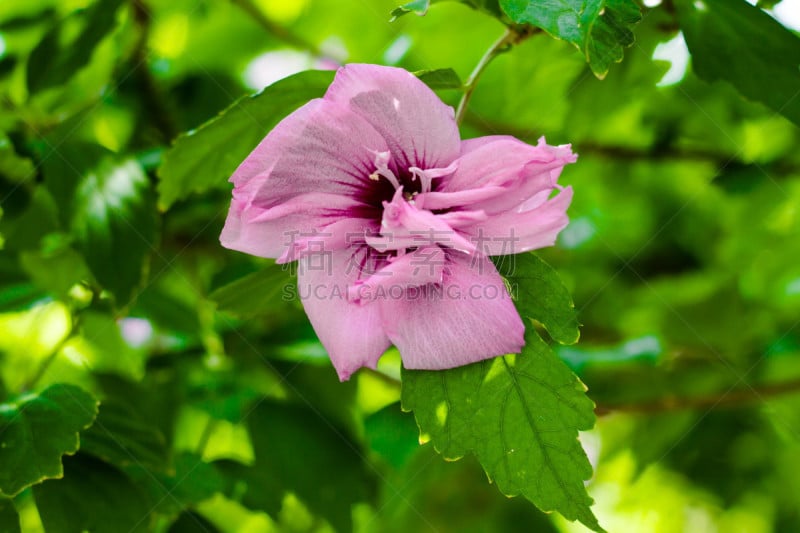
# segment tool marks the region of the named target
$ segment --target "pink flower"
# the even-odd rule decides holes
[[[522,350],[524,327],[501,277],[487,256],[517,253],[552,245],[559,231],[568,224],[566,213],[573,191],[555,184],[564,165],[577,160],[569,146],[528,145],[512,137],[498,135],[461,141],[453,110],[412,74],[402,69],[353,63],[340,69],[324,97],[310,102],[280,122],[235,171],[232,203],[220,240],[225,247],[263,257],[276,258],[279,263],[299,260],[298,291],[310,320],[342,381],[362,366],[373,367],[391,343],[398,348],[407,369],[444,369]]]

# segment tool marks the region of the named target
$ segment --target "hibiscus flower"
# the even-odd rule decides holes
[[[397,346],[406,369],[446,369],[521,350],[525,326],[489,256],[513,254],[552,245],[568,221],[566,211],[572,196],[572,188],[556,185],[563,166],[576,160],[569,146],[529,145],[509,136],[491,136],[461,141],[453,110],[442,102],[426,85],[404,69],[354,63],[340,68],[323,98],[312,100],[279,123],[243,162],[232,176],[233,200],[220,240],[225,247],[285,263],[298,260],[298,290],[308,317],[342,381],[362,366],[373,367],[390,344]]]

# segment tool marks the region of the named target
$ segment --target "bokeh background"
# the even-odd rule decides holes
[[[583,527],[540,512],[526,500],[502,497],[473,458],[444,463],[420,438],[412,416],[399,410],[399,356],[390,350],[376,372],[363,372],[340,384],[297,301],[283,298],[291,273],[218,245],[230,196],[228,148],[264,136],[271,125],[254,121],[202,145],[178,163],[185,183],[165,186],[164,162],[175,137],[200,127],[238,99],[300,70],[333,68],[343,62],[370,62],[418,70],[452,68],[464,79],[504,28],[498,21],[461,3],[437,2],[424,17],[407,15],[390,22],[393,0],[136,0],[3,0],[0,4],[0,363],[0,412],[57,382],[77,385],[101,401],[98,421],[81,433],[81,451],[64,459],[65,474],[0,501],[0,531],[10,530],[18,512],[24,531],[216,531],[586,531]],[[497,58],[479,82],[462,128],[463,137],[509,133],[532,143],[543,134],[551,144],[572,143],[580,161],[564,170],[561,181],[575,188],[570,224],[554,247],[540,252],[570,286],[583,328],[579,344],[557,350],[584,382],[598,407],[598,427],[580,438],[597,472],[588,484],[599,520],[611,532],[757,532],[800,531],[800,137],[797,126],[770,108],[745,100],[729,85],[698,80],[670,5],[650,0],[635,31],[636,41],[602,81],[595,78],[574,46],[539,34]],[[800,27],[800,1],[782,0],[770,12],[796,33]],[[443,89],[439,96],[454,106],[461,92]]]

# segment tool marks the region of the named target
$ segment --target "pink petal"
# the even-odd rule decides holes
[[[485,257],[472,257],[449,253],[444,282],[438,287],[430,285],[423,288],[408,290],[404,299],[390,299],[379,302],[386,332],[401,354],[404,366],[411,369],[442,369],[451,368],[509,353],[518,353],[524,344],[524,325],[506,289],[505,284],[492,263]]]
[[[221,239],[222,244],[229,248],[265,257],[278,257],[286,251],[287,232],[307,233],[347,217],[357,216],[369,208],[361,202],[359,194],[372,185],[368,176],[374,170],[373,151],[387,150],[385,141],[368,123],[346,107],[321,99],[315,99],[291,114],[278,124],[236,170],[230,181],[234,182],[233,200]]]
[[[492,216],[486,220],[461,230],[469,235],[479,252],[488,255],[506,255],[519,253],[554,245],[559,232],[567,225],[569,220],[566,211],[571,201],[573,192],[571,187],[566,187],[557,195],[532,210],[521,212],[510,211]]]
[[[436,246],[428,246],[419,248],[403,255],[390,259],[388,264],[366,279],[358,281],[349,288],[350,299],[364,303],[392,297],[393,294],[411,287],[419,287],[431,283],[441,283],[443,279],[443,274],[445,262],[445,254],[442,249]]]
[[[350,64],[339,69],[334,81],[325,95],[325,99],[347,106],[369,122],[385,139],[396,163],[404,169],[415,166],[425,169],[446,167],[459,155],[460,139],[458,128],[455,122],[453,109],[442,102],[434,92],[412,74],[403,69],[365,64]]]
[[[524,211],[532,208],[546,200],[564,165],[575,161],[576,157],[567,146],[552,147],[546,144],[542,138],[537,146],[531,146],[512,137],[497,136],[464,141],[456,172],[444,181],[434,195],[423,199],[426,206],[467,206],[473,210],[482,210],[491,215],[525,206]]]
[[[290,252],[293,245],[310,238],[320,239],[319,232],[342,220],[352,220],[363,225],[368,223],[362,219],[350,218],[352,212],[360,206],[359,202],[348,196],[325,193],[314,193],[299,195],[283,204],[270,208],[261,208],[238,195],[236,189],[220,239],[221,244],[227,248],[262,257],[277,258]],[[343,246],[331,246],[328,250],[339,249]]]
[[[333,252],[308,256],[300,260],[298,272],[298,291],[311,324],[329,355],[341,381],[349,379],[353,372],[364,366],[374,368],[384,351],[391,345],[384,331],[379,307],[372,305],[362,306],[348,300],[348,288],[359,279],[361,264],[368,264],[375,268],[379,266],[377,262],[370,258],[366,246]]]

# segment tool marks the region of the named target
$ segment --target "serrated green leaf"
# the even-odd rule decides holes
[[[425,70],[414,72],[417,77],[432,89],[456,89],[460,90],[463,89],[463,83],[457,73],[451,68],[444,68],[442,69]]]
[[[12,500],[4,497],[0,497],[0,530],[4,533],[20,533],[21,531],[19,516]]]
[[[40,393],[22,396],[12,403],[0,404],[0,494],[12,496],[29,486],[49,478],[59,478],[63,472],[61,460],[63,455],[75,453],[79,447],[79,432],[91,425],[97,415],[97,401],[90,395],[75,385],[57,384],[49,387]]]
[[[414,411],[422,435],[428,435],[439,453],[448,459],[457,459],[469,451],[475,454],[489,476],[507,496],[523,495],[544,511],[557,511],[570,520],[578,520],[595,531],[602,531],[590,508],[592,501],[583,484],[592,475],[592,468],[578,440],[578,431],[590,429],[594,424],[594,404],[585,394],[585,387],[533,331],[526,335],[526,345],[521,354],[505,356],[446,371],[403,370],[402,408]]]
[[[156,216],[155,205],[149,181],[139,165],[132,158],[118,163],[105,159],[81,178],[75,189],[72,210],[71,230],[76,240],[76,244],[98,282],[114,294],[118,305],[124,305],[130,300],[133,290],[141,281],[146,258],[155,247],[156,235]]]
[[[88,64],[96,47],[104,37],[114,29],[117,11],[125,0],[99,0],[84,12],[78,12],[60,22],[48,32],[31,53],[27,63],[27,84],[30,92],[34,93],[66,82],[82,68]]]
[[[545,328],[553,340],[562,344],[573,344],[578,341],[580,334],[576,310],[570,294],[555,270],[533,253],[493,258],[500,274],[509,282],[515,304],[521,315],[537,321]]]
[[[34,487],[33,491],[40,517],[46,531],[73,533],[88,531],[95,533],[143,532],[150,531],[152,505],[142,491],[121,471],[95,458],[82,454],[64,460],[64,479],[50,480]]]
[[[633,0],[500,0],[500,5],[504,12],[516,23],[531,24],[544,30],[553,36],[573,44],[583,53],[593,72],[600,78],[604,77],[612,63],[621,61],[623,57],[623,49],[634,43],[632,28],[642,17],[637,3]]]
[[[286,265],[273,264],[221,287],[212,292],[210,299],[216,302],[220,310],[227,311],[244,318],[258,316],[276,308],[276,306],[283,305],[282,297],[286,286],[295,284]]]
[[[800,85],[800,39],[763,11],[742,0],[711,0],[693,1],[683,0],[677,3],[680,23],[688,47],[692,55],[692,66],[697,75],[707,81],[723,80],[731,84],[745,97],[763,103],[800,126],[800,98],[796,97]]]
[[[158,171],[160,182],[158,187],[160,208],[166,209],[176,201],[192,193],[201,192],[216,186],[225,187],[227,180],[237,167],[275,125],[287,115],[312,99],[323,95],[332,81],[335,72],[329,71],[305,71],[281,80],[254,96],[240,99],[225,110],[217,117],[177,139],[171,149],[165,153]]]

